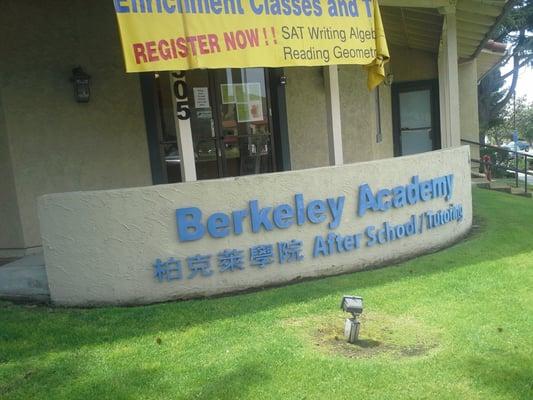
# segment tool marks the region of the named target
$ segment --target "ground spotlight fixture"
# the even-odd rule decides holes
[[[360,323],[356,318],[361,315],[363,311],[363,301],[362,297],[345,295],[342,299],[341,304],[341,309],[346,312],[352,314],[353,318],[346,319],[345,324],[344,335],[346,339],[349,343],[355,343],[358,339],[360,327]]]

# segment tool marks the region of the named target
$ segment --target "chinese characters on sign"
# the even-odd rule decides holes
[[[157,259],[153,265],[154,274],[154,278],[160,282],[187,279],[193,279],[197,277],[201,277],[206,278],[212,276],[215,272],[212,267],[211,263],[212,255],[196,255],[186,258],[185,263],[188,273],[184,275],[181,261],[171,257],[164,261]],[[216,255],[216,262],[219,273],[233,272],[245,269],[245,260],[244,251],[235,249],[227,249],[220,252]],[[303,251],[303,241],[292,240],[288,242],[281,242],[277,243],[279,264],[292,263],[304,260]],[[269,265],[274,263],[275,259],[274,248],[272,244],[254,246],[249,249],[249,266],[261,269],[265,268]]]

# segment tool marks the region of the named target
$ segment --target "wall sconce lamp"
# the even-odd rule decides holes
[[[73,84],[74,88],[74,92],[75,98],[78,103],[88,103],[90,98],[90,81],[91,77],[85,72],[80,65],[72,70],[72,76],[70,80]]]

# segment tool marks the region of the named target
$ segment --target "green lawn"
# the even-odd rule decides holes
[[[474,193],[477,230],[473,236],[452,248],[389,268],[329,278],[238,296],[207,300],[170,303],[146,307],[84,310],[73,310],[18,306],[0,302],[0,399],[11,399],[248,399],[533,399],[533,200],[477,189]],[[344,315],[338,308],[342,294],[359,294],[365,298],[361,346],[350,346],[341,341]]]

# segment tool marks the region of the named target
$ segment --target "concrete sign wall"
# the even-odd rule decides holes
[[[208,181],[130,189],[45,195],[39,200],[39,211],[48,278],[52,302],[61,305],[138,304],[226,293],[292,281],[300,278],[332,275],[382,265],[445,247],[465,235],[471,226],[472,217],[469,148],[462,147],[427,154],[335,167]]]

